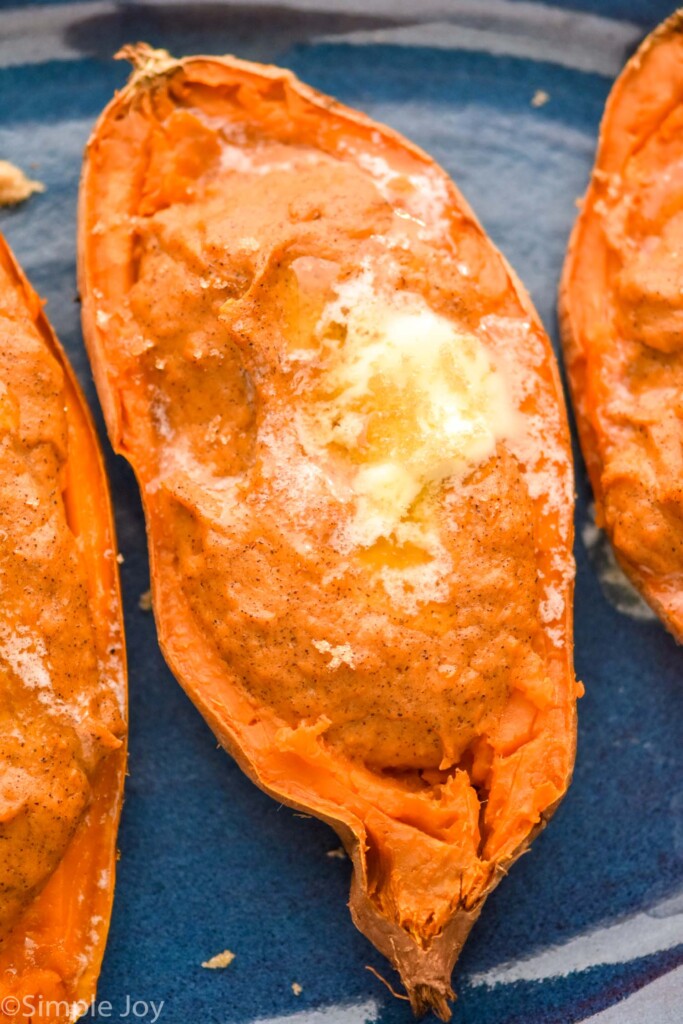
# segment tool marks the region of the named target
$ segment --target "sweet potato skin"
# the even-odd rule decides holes
[[[315,728],[291,729],[281,721],[271,722],[238,687],[234,675],[207,636],[180,581],[177,552],[169,541],[169,508],[155,484],[154,434],[146,434],[144,402],[135,382],[138,369],[117,356],[118,340],[109,326],[120,307],[110,302],[112,294],[124,295],[135,283],[127,273],[129,232],[122,227],[117,240],[101,219],[111,215],[119,226],[136,215],[131,191],[141,188],[148,203],[157,203],[160,185],[145,180],[145,170],[124,174],[126,144],[117,143],[117,126],[127,124],[144,147],[142,122],[171,111],[187,77],[212,112],[243,83],[248,95],[262,96],[264,105],[284,97],[293,120],[307,121],[330,148],[340,136],[363,147],[372,139],[397,158],[434,168],[428,157],[400,136],[306,87],[287,72],[227,58],[197,57],[179,61],[141,46],[126,51],[138,68],[129,83],[104,112],[89,143],[82,179],[79,215],[79,270],[84,332],[113,447],[130,459],[142,490],[150,550],[155,615],[160,643],[170,667],[222,743],[253,781],[276,799],[326,820],[339,834],[355,867],[350,904],[354,922],[398,968],[416,1014],[432,1009],[445,1020],[450,1016],[451,972],[460,949],[489,892],[549,818],[570,781],[575,742],[575,685],[572,666],[571,615],[573,572],[571,557],[571,473],[568,434],[557,371],[548,342],[528,297],[506,262],[495,252],[495,274],[500,274],[538,343],[538,372],[550,406],[548,435],[557,446],[561,480],[561,522],[539,512],[536,527],[539,547],[547,552],[554,546],[563,602],[557,629],[563,640],[553,666],[552,728],[559,741],[553,756],[553,783],[540,789],[528,827],[524,811],[487,862],[474,866],[469,899],[459,902],[455,884],[444,928],[426,938],[393,918],[375,899],[378,883],[368,862],[369,834],[362,819],[368,808],[361,791],[374,783],[360,772],[352,790],[341,785],[338,757],[318,744]],[[453,208],[478,240],[484,233],[467,205],[440,169],[435,170]],[[168,199],[178,182],[167,176],[162,181]],[[316,221],[315,212],[302,211],[301,218]],[[418,873],[423,870],[418,857],[412,863]],[[543,569],[552,577],[555,571],[548,563]]]
[[[87,574],[88,614],[93,624],[93,656],[97,658],[100,688],[89,709],[87,693],[76,694],[92,717],[85,720],[84,740],[91,750],[84,749],[85,804],[74,820],[75,827],[54,869],[37,876],[37,885],[27,893],[23,904],[15,907],[0,938],[0,993],[9,1016],[0,1015],[1,1020],[19,1020],[32,1011],[51,1024],[65,1024],[79,1017],[94,997],[108,931],[114,887],[117,829],[121,809],[126,760],[126,663],[114,528],[103,461],[90,413],[68,361],[42,309],[42,303],[26,279],[4,238],[0,235],[0,269],[3,291],[0,297],[4,318],[11,317],[13,309],[20,309],[34,332],[33,343],[44,348],[47,367],[51,366],[64,409],[66,458],[55,485],[61,488],[69,529],[77,538],[78,553]],[[20,409],[24,419],[45,415],[39,400],[36,410]],[[21,851],[27,874],[33,857],[31,846]],[[40,777],[34,776],[35,799],[40,799]],[[57,656],[47,642],[47,656]],[[18,1007],[17,1013],[11,1012],[12,998]],[[2,765],[3,770],[12,770],[11,763]],[[5,605],[4,618],[13,610]],[[51,780],[56,793],[58,777]],[[13,825],[11,815],[4,827]]]
[[[680,310],[672,232],[676,230],[676,196],[680,194],[680,182],[668,173],[678,151],[672,131],[683,101],[683,12],[676,12],[646,39],[615,81],[604,111],[592,176],[569,241],[559,292],[559,314],[566,366],[583,454],[595,497],[597,523],[607,531],[620,566],[678,642],[683,642],[683,500],[680,452],[683,435],[680,401],[683,369],[680,341]]]

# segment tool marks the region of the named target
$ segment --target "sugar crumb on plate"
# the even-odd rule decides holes
[[[201,964],[202,968],[215,969],[227,968],[235,959],[235,954],[231,951],[226,949],[222,952],[217,954]]]
[[[32,194],[46,191],[42,182],[28,178],[20,168],[8,161],[0,160],[0,206],[14,205],[24,201]]]

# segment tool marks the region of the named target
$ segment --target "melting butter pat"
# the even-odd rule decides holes
[[[513,433],[517,417],[504,376],[494,365],[477,335],[459,330],[451,321],[433,311],[418,294],[398,292],[386,298],[347,284],[338,289],[338,298],[329,306],[319,326],[323,356],[313,394],[312,415],[316,440],[346,458],[350,467],[349,481],[358,501],[357,523],[367,544],[392,533],[426,487],[466,473],[493,454],[497,441]]]

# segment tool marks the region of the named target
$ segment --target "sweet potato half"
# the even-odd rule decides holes
[[[445,173],[428,156],[395,133],[302,84],[288,71],[227,58],[195,57],[179,60],[141,46],[127,50],[138,69],[101,116],[87,148],[80,198],[79,268],[84,330],[113,445],[131,461],[142,489],[150,548],[154,606],[160,641],[170,666],[220,740],[255,782],[278,800],[321,817],[337,830],[354,864],[350,907],[355,923],[397,967],[416,1013],[431,1008],[447,1020],[453,963],[487,895],[549,817],[568,786],[574,757],[576,685],[572,667],[572,474],[565,412],[551,348],[528,297]]]
[[[566,363],[583,452],[595,497],[598,524],[606,529],[621,567],[678,641],[683,639],[683,288],[683,12],[676,13],[649,36],[623,70],[612,88],[601,126],[595,168],[569,243],[560,292],[560,315]]]
[[[94,995],[108,930],[114,885],[115,842],[122,797],[126,749],[126,671],[115,542],[106,477],[94,428],[72,371],[32,289],[0,235],[0,1021],[35,1020],[61,1024],[80,1016]]]

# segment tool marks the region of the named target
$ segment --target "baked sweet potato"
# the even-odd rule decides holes
[[[194,57],[179,61],[140,45],[126,50],[138,69],[101,116],[87,148],[80,195],[79,270],[84,330],[113,446],[131,461],[142,489],[150,547],[154,607],[161,646],[172,669],[223,744],[258,785],[281,801],[316,815],[336,828],[354,864],[350,907],[354,922],[398,968],[416,1013],[431,1007],[447,1020],[452,966],[486,896],[548,818],[568,786],[574,757],[576,684],[572,667],[572,474],[565,412],[552,351],[528,297],[444,172],[405,138],[301,84],[290,72],[228,58]]]
[[[125,660],[115,543],[106,478],[94,429],[72,371],[36,296],[0,235],[0,1021],[37,1020],[60,1024],[80,1017],[94,995],[108,929],[114,884],[115,843],[125,770],[126,706]]]
[[[683,642],[683,288],[683,13],[677,12],[646,39],[615,82],[604,113],[593,174],[569,243],[560,292],[560,316],[567,369],[583,452],[595,497],[598,524],[606,530],[620,565],[677,640]]]

